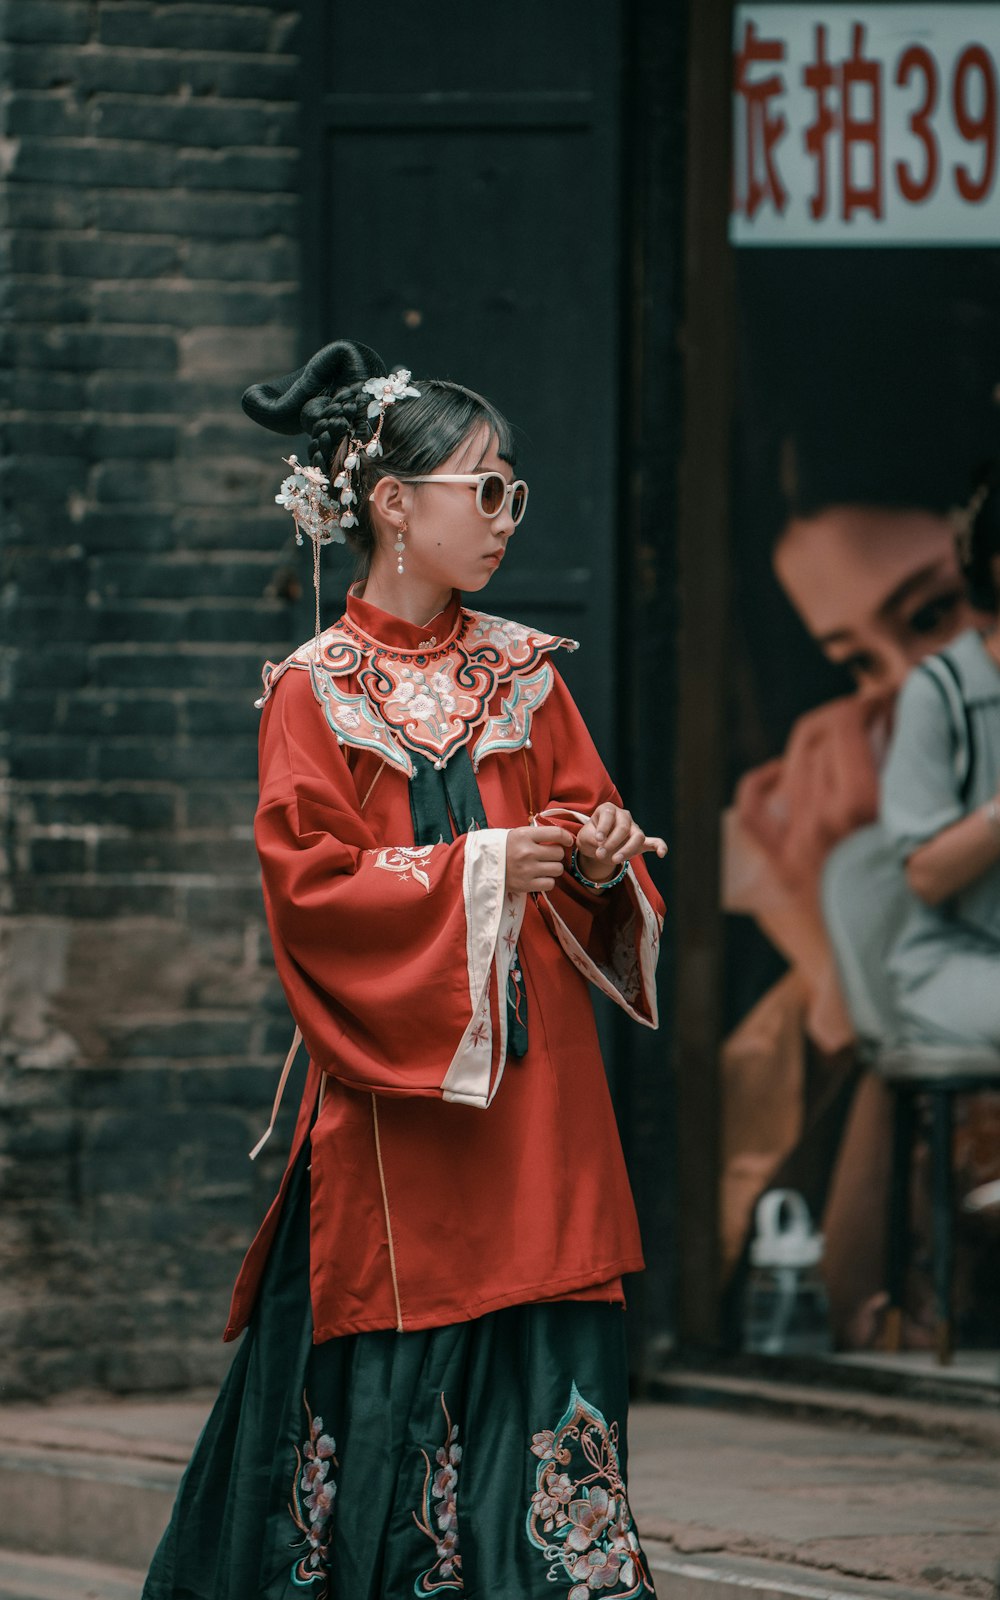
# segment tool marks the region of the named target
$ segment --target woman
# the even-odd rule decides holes
[[[796,722],[783,755],[743,777],[726,823],[725,908],[750,915],[789,963],[789,972],[767,992],[726,1042],[724,1054],[724,1214],[726,1262],[736,1264],[745,1246],[754,1203],[764,1187],[789,1185],[807,1193],[826,1239],[824,1270],[838,1342],[853,1348],[870,1344],[877,1335],[884,1298],[883,1230],[870,1224],[887,1183],[892,1108],[880,1079],[862,1071],[855,1042],[880,1038],[894,1003],[885,964],[910,899],[897,857],[877,821],[879,777],[895,698],[914,665],[978,620],[967,597],[949,519],[925,510],[844,504],[792,519],[781,532],[773,554],[774,575],[826,658],[852,672],[857,690],[810,711]],[[924,1333],[913,1326],[907,1336],[920,1343]]]
[[[970,629],[912,673],[900,695],[894,732],[882,784],[881,821],[905,868],[911,908],[888,959],[896,1006],[894,1035],[910,1042],[1000,1048],[1000,988],[997,977],[1000,954],[1000,632],[995,618],[1000,600],[1000,493],[987,479],[973,495],[960,536],[960,551],[974,601],[994,615],[986,630]]]
[[[572,642],[462,607],[459,591],[482,591],[499,565],[526,506],[527,486],[513,479],[512,431],[493,406],[459,385],[391,376],[368,347],[338,340],[294,374],[248,389],[243,405],[254,420],[285,434],[309,433],[310,466],[293,466],[278,498],[315,545],[345,536],[359,553],[362,572],[338,624],[320,635],[313,640],[265,676],[256,834],[277,968],[311,1061],[290,1158],[280,1191],[237,1280],[227,1338],[248,1330],[188,1472],[147,1584],[146,1597],[281,1595],[305,1586],[332,1600],[402,1600],[403,1595],[636,1596],[653,1592],[626,1498],[626,1379],[621,1276],[642,1266],[637,1226],[585,988],[588,979],[643,1024],[657,1025],[653,976],[662,908],[639,857],[667,847],[646,837],[623,808],[550,658]]]

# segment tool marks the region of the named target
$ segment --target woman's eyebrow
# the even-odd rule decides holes
[[[888,617],[896,612],[927,584],[939,579],[952,581],[957,589],[961,587],[961,580],[946,559],[942,558],[928,564],[907,576],[878,604],[877,613],[880,617]],[[832,644],[839,644],[853,641],[854,635],[852,628],[846,627],[832,630],[817,637],[817,643],[824,648]]]
[[[880,614],[885,615],[896,611],[929,582],[940,577],[953,579],[956,587],[960,587],[960,579],[949,564],[943,558],[928,564],[903,580],[880,604],[878,609]]]

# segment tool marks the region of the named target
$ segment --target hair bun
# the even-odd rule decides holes
[[[253,421],[277,433],[289,435],[310,431],[310,420],[302,417],[303,409],[319,396],[331,395],[345,386],[362,383],[370,377],[387,375],[387,369],[376,352],[364,344],[348,340],[336,340],[326,345],[294,372],[248,386],[242,397],[242,408]]]

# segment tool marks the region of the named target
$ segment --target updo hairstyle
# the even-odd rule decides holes
[[[513,466],[516,452],[513,431],[503,414],[479,394],[447,380],[413,379],[421,397],[401,399],[386,408],[380,441],[384,454],[369,458],[362,447],[372,436],[379,419],[368,420],[366,415],[371,396],[363,390],[368,378],[387,375],[386,367],[375,352],[363,344],[340,339],[324,347],[296,372],[249,387],[243,397],[243,408],[252,419],[282,434],[308,433],[308,462],[326,473],[332,486],[353,437],[362,444],[355,476],[358,496],[356,525],[344,533],[359,558],[359,577],[366,577],[378,542],[370,508],[370,493],[383,477],[407,478],[431,473],[448,459],[470,435],[484,429],[495,439],[499,456]]]
[[[960,534],[958,542],[959,555],[971,602],[976,608],[996,613],[1000,608],[1000,591],[993,568],[1000,553],[1000,463],[994,461],[983,467],[978,474],[975,488],[969,502],[966,514],[970,517],[968,528]]]

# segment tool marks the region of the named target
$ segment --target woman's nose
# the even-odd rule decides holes
[[[908,644],[894,638],[882,638],[875,653],[876,670],[871,674],[871,692],[877,694],[890,693],[895,694],[900,690],[913,667],[928,653],[926,647],[913,641]]]

